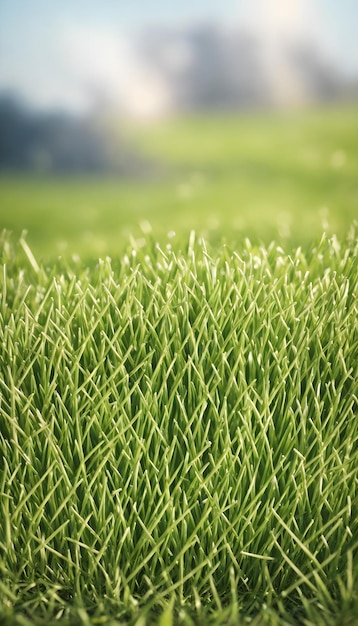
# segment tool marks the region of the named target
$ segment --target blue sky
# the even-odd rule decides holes
[[[129,2],[121,0],[7,0],[1,0],[0,9],[1,15],[4,20],[14,23],[22,21],[34,20],[43,21],[61,19],[68,14],[74,18],[91,19],[102,22],[110,20],[115,20],[124,25],[136,25],[146,22],[171,21],[179,19],[187,19],[205,16],[221,18],[223,16],[230,16],[236,9],[236,3],[231,0],[180,0],[180,2],[173,2],[169,0],[136,0]]]
[[[5,37],[23,26],[36,29],[65,19],[80,19],[106,23],[115,21],[120,26],[127,28],[135,27],[144,23],[171,22],[185,20],[205,18],[210,19],[232,19],[234,15],[244,13],[248,5],[254,5],[253,0],[181,0],[176,2],[169,0],[134,0],[130,2],[123,0],[0,0],[1,37]],[[358,15],[358,0],[310,0],[311,4],[317,7],[320,16],[333,39],[342,38],[341,43],[344,44],[344,37],[348,47],[356,38],[356,30]],[[291,0],[281,0],[283,4]]]
[[[358,0],[138,0],[27,0],[0,0],[0,89],[6,89],[21,93],[25,96],[42,98],[43,104],[56,100],[61,89],[73,90],[73,102],[76,98],[76,72],[80,73],[79,64],[75,72],[71,66],[71,55],[81,54],[81,40],[85,43],[93,36],[93,41],[98,41],[110,59],[111,55],[117,53],[110,42],[115,33],[129,34],[146,25],[189,23],[193,21],[210,20],[216,23],[248,23],[259,30],[272,29],[272,38],[295,29],[295,20],[301,19],[300,33],[317,39],[331,62],[338,64],[348,73],[358,76]],[[79,35],[77,48],[73,44],[76,34],[76,27]],[[123,64],[127,57],[123,51]],[[128,61],[128,73],[131,66]]]

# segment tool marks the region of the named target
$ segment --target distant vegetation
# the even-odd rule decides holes
[[[28,239],[37,255],[79,254],[85,256],[118,254],[130,234],[140,240],[150,224],[157,239],[165,239],[170,230],[179,234],[193,229],[211,241],[219,242],[221,238],[236,244],[247,236],[258,242],[268,244],[274,239],[286,246],[305,245],[320,237],[323,231],[343,237],[358,214],[358,113],[356,107],[339,107],[284,114],[258,114],[192,116],[145,126],[134,126],[119,130],[119,135],[145,165],[141,177],[123,175],[58,177],[38,175],[34,178],[4,175],[0,179],[0,226],[20,235],[23,229],[29,230]],[[112,137],[118,133],[117,126],[113,126]]]
[[[227,27],[215,24],[199,24],[190,26],[146,28],[142,31],[135,42],[139,57],[148,68],[163,81],[170,94],[171,109],[177,112],[230,111],[283,107],[294,104],[337,102],[358,96],[358,79],[347,78],[342,71],[328,60],[319,43],[295,37],[288,31],[285,38],[276,37],[274,44],[274,54],[272,58],[272,43],[267,45],[265,38],[247,29],[235,26]]]
[[[78,117],[60,112],[38,113],[30,110],[13,98],[2,96],[0,100],[0,172],[10,173],[19,172],[37,174],[49,174],[77,176],[83,174],[95,174],[114,175],[139,178],[149,172],[150,165],[133,152],[129,145],[118,137],[114,141],[103,123],[96,117]]]
[[[124,133],[116,133],[103,122],[109,111],[115,110],[119,118],[123,115],[176,116],[211,114],[232,116],[239,112],[285,111],[291,107],[356,102],[358,97],[358,79],[347,77],[341,69],[329,63],[319,46],[306,41],[280,40],[275,43],[274,53],[267,58],[267,43],[245,29],[229,28],[213,24],[200,24],[191,26],[146,28],[130,40],[135,58],[133,83],[122,89],[121,101],[114,100],[102,93],[100,86],[94,87],[98,98],[92,115],[77,115],[54,110],[46,112],[29,109],[16,93],[0,92],[0,172],[19,172],[68,175],[95,174],[142,178],[156,174],[156,166],[137,151]]]

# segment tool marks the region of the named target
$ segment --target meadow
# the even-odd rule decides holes
[[[358,213],[358,115],[356,106],[297,113],[275,114],[252,114],[192,117],[136,127],[128,123],[124,132],[154,164],[156,175],[149,179],[135,180],[83,178],[0,176],[0,229],[5,228],[19,236],[24,228],[28,231],[27,239],[35,254],[50,258],[59,254],[89,256],[118,255],[131,234],[138,239],[142,236],[141,223],[150,222],[156,239],[163,242],[170,231],[189,233],[192,229],[208,240],[219,242],[222,238],[235,245],[248,237],[257,243],[269,244],[273,240],[292,246],[307,245],[320,238],[323,231],[343,238]]]
[[[358,436],[356,383],[357,365],[357,238],[354,223],[358,207],[358,140],[354,107],[284,115],[252,115],[179,119],[156,125],[128,128],[133,141],[156,164],[158,175],[140,181],[5,177],[0,179],[1,237],[0,363],[0,621],[7,626],[55,625],[162,626],[356,626],[358,622]]]

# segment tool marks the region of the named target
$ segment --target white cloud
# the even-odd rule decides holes
[[[101,25],[83,20],[76,23],[63,20],[37,37],[33,33],[23,37],[7,38],[8,50],[0,50],[9,62],[0,66],[0,89],[12,90],[34,105],[43,109],[60,108],[78,112],[87,111],[97,104],[104,104],[121,112],[144,118],[156,117],[171,111],[176,97],[175,89],[192,63],[193,48],[185,36],[166,34],[159,42],[144,39],[154,35],[144,29],[142,40],[122,33],[113,23],[105,22]],[[223,37],[228,33],[230,38],[235,37],[242,25],[251,31],[257,40],[256,53],[260,56],[265,80],[271,87],[272,100],[280,104],[295,103],[306,99],[305,86],[292,64],[292,58],[287,52],[288,46],[303,40],[310,40],[319,47],[323,32],[323,21],[318,13],[318,0],[246,0],[240,2],[237,18],[224,28],[220,22],[216,25]],[[148,52],[143,52],[149,42]],[[153,43],[154,55],[150,52]]]
[[[298,38],[316,36],[317,34],[317,12],[314,0],[252,0],[247,3],[241,13],[243,23],[263,39],[269,39],[294,40]]]
[[[72,26],[63,33],[63,44],[67,57],[67,61],[72,77],[77,85],[81,85],[89,100],[95,95],[106,102],[109,106],[118,107],[126,113],[142,117],[150,117],[163,113],[170,105],[170,96],[169,89],[163,76],[151,66],[147,65],[144,59],[138,55],[134,40],[124,36],[113,30],[82,26]]]
[[[127,37],[113,29],[100,27],[92,24],[78,24],[62,22],[52,33],[48,33],[46,41],[25,41],[17,50],[17,54],[8,55],[10,62],[0,68],[0,89],[15,93],[35,108],[43,110],[64,109],[73,112],[88,112],[97,104],[105,105],[141,117],[152,117],[166,112],[171,103],[170,91],[164,76],[139,53],[134,38]],[[43,44],[46,43],[46,55],[43,54]]]
[[[288,105],[305,101],[309,96],[305,91],[300,77],[292,66],[292,60],[288,52],[291,47],[311,40],[315,45],[319,44],[319,32],[317,28],[318,20],[314,0],[251,0],[242,16],[242,23],[255,35],[261,50],[262,62],[271,85],[272,99],[278,104]]]

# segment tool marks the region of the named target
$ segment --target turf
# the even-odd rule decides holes
[[[346,237],[327,236],[307,247],[287,250],[274,243],[257,247],[247,240],[235,246],[209,244],[195,237],[176,236],[159,245],[148,234],[121,254],[90,264],[70,256],[47,264],[37,259],[24,239],[14,245],[5,233],[2,242],[2,298],[0,304],[0,448],[1,452],[0,549],[0,618],[4,623],[125,624],[170,626],[174,624],[333,625],[358,624],[358,425],[356,415],[357,298],[357,246],[354,231]]]

